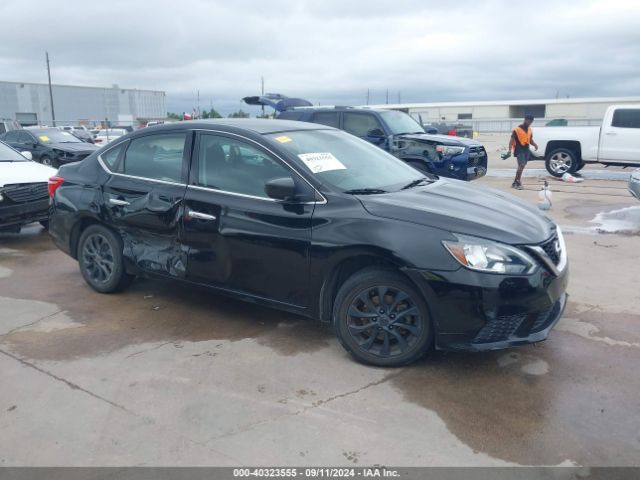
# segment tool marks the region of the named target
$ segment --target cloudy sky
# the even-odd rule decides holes
[[[260,92],[260,77],[264,75],[266,91],[304,97],[318,104],[363,104],[370,89],[370,103],[384,103],[387,89],[390,102],[414,102],[595,96],[640,95],[640,0],[578,0],[517,2],[493,0],[365,0],[244,0],[224,1],[184,0],[176,1],[104,0],[100,1],[0,0],[0,80],[46,82],[44,51],[51,53],[53,83],[166,90],[169,111],[192,110],[199,89],[201,109],[213,107],[226,113],[241,108],[258,111],[241,103],[240,98]]]

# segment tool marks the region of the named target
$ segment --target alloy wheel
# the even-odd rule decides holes
[[[564,152],[555,152],[550,158],[550,167],[554,172],[559,174],[563,174],[567,172],[571,169],[573,163],[573,159],[568,153]]]
[[[103,284],[109,281],[113,275],[115,262],[112,246],[106,238],[101,234],[95,233],[86,238],[83,248],[82,254],[83,258],[83,266],[89,278],[97,284]]]
[[[383,285],[368,288],[357,295],[350,305],[347,314],[347,326],[349,334],[357,343],[360,349],[378,357],[387,358],[403,354],[417,342],[422,335],[425,321],[422,317],[420,310],[407,293],[397,288]]]

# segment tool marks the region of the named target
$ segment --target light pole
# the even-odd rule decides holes
[[[48,51],[46,51],[46,59],[48,78],[48,86],[49,90],[50,102],[52,118],[52,123],[55,128],[56,125],[56,121],[55,116],[54,105],[51,80],[50,65]]]

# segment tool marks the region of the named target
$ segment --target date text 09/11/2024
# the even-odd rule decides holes
[[[399,471],[388,469],[384,467],[360,468],[307,468],[303,469],[295,468],[251,468],[233,469],[233,478],[250,477],[255,477],[314,478],[353,478],[357,477],[370,478],[393,478],[399,476]]]

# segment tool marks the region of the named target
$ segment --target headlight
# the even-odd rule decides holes
[[[493,273],[519,275],[531,273],[535,270],[537,265],[533,258],[523,251],[505,244],[469,236],[455,235],[459,241],[443,241],[444,245],[454,258],[465,267],[474,270]]]
[[[436,147],[436,151],[441,155],[445,156],[452,155],[457,155],[462,153],[465,151],[465,147],[455,146],[437,145]]]

